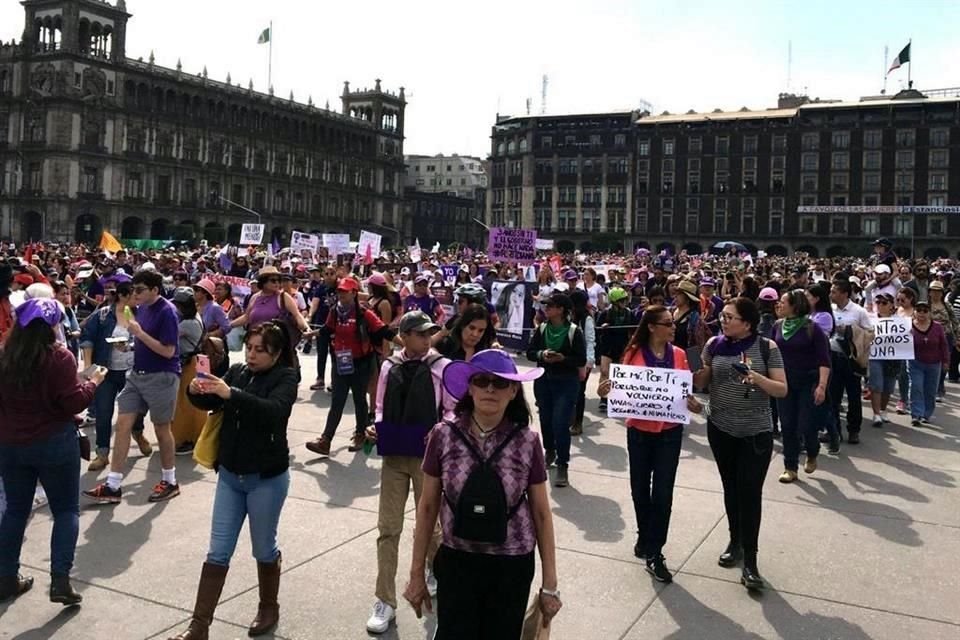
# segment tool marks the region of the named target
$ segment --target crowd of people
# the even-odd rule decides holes
[[[722,567],[741,566],[741,582],[751,591],[765,587],[757,562],[763,487],[777,438],[782,438],[784,484],[817,470],[823,443],[832,456],[860,442],[864,400],[869,400],[872,427],[884,428],[891,406],[919,429],[933,420],[947,381],[960,383],[960,268],[954,260],[900,260],[881,237],[870,257],[753,256],[733,250],[723,255],[541,253],[534,265],[493,262],[473,250],[434,253],[416,262],[404,251],[329,260],[321,256],[209,246],[109,253],[80,245],[5,246],[0,284],[0,601],[30,590],[34,580],[19,573],[20,546],[36,497],[48,500],[53,517],[50,601],[74,606],[83,599],[70,585],[80,500],[119,505],[130,445],[150,456],[153,446],[143,431],[148,416],[160,455],[160,478],[147,500],[157,503],[180,496],[175,457],[193,453],[202,439],[217,433],[213,465],[218,474],[208,554],[201,570],[193,618],[177,640],[206,639],[243,523],[248,519],[261,596],[249,635],[267,634],[279,621],[280,550],[276,532],[290,481],[286,430],[302,383],[331,398],[324,431],[305,447],[312,455],[335,456],[333,439],[352,394],[355,423],[347,452],[376,451],[382,457],[374,605],[366,629],[382,634],[397,615],[396,579],[404,506],[412,486],[417,507],[412,563],[404,596],[419,615],[436,601],[439,638],[519,638],[539,554],[542,580],[533,609],[547,624],[561,607],[548,481],[560,490],[570,484],[571,443],[593,426],[584,418],[588,383],[596,368],[601,413],[616,382],[609,379],[612,364],[690,370],[701,397],[689,396],[688,411],[705,414],[728,521],[729,543],[717,560]],[[672,581],[664,553],[684,432],[683,424],[632,418],[625,420],[631,489],[638,532],[634,552],[656,581]],[[915,357],[905,361],[870,358],[875,323],[890,316],[910,319]],[[94,427],[88,472],[108,471],[102,481],[81,491],[79,462],[86,438],[78,427]],[[298,354],[316,350],[316,372],[303,373]],[[523,383],[531,382],[540,427],[537,433]],[[516,357],[503,349],[509,335]]]

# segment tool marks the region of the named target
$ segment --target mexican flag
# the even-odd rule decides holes
[[[271,36],[271,28],[268,27],[262,31],[258,38],[257,44],[262,44],[270,42]]]
[[[894,70],[900,68],[904,64],[910,61],[910,55],[911,43],[907,44],[893,61],[893,62],[887,73],[888,74]]]

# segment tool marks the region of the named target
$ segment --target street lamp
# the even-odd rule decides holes
[[[252,215],[256,216],[258,220],[258,224],[262,224],[261,214],[255,211],[237,203],[225,198],[215,191],[210,194],[216,197],[221,201],[225,203],[236,207]]]

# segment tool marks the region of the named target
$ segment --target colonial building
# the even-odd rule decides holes
[[[448,156],[439,154],[434,156],[416,155],[405,156],[406,172],[404,186],[422,192],[451,194],[460,197],[474,198],[478,189],[486,190],[488,182],[483,159],[455,154]]]
[[[580,246],[595,246],[612,242],[628,251],[640,247],[700,252],[720,240],[738,240],[754,249],[779,254],[800,250],[815,255],[846,255],[866,252],[877,236],[891,237],[900,255],[956,255],[960,227],[960,97],[949,91],[923,93],[909,89],[894,96],[875,96],[851,102],[811,102],[805,96],[782,95],[777,109],[655,115],[639,114],[628,127],[623,127],[624,114],[549,118],[550,122],[567,121],[561,141],[575,150],[557,149],[557,130],[541,118],[500,119],[493,131],[492,161],[494,169],[487,211],[490,224],[513,224],[537,228],[542,235]],[[605,148],[607,172],[588,190],[588,175],[597,175],[598,150],[617,136],[632,152],[624,155],[629,173],[623,224],[611,212],[609,148]],[[621,235],[613,241],[604,240],[613,231]]]
[[[251,82],[244,88],[227,76],[225,83],[209,78],[206,69],[198,73],[160,67],[153,61],[126,57],[127,12],[124,0],[113,5],[99,0],[25,0],[25,25],[21,41],[0,44],[0,236],[21,240],[96,241],[104,229],[124,238],[238,240],[242,223],[263,220],[269,237],[284,238],[291,230],[354,233],[361,227],[391,235],[401,224],[405,95],[402,86],[397,94],[382,89],[378,79],[372,89],[352,90],[345,82],[339,111],[306,103],[255,91]]]
[[[473,246],[480,241],[483,230],[481,225],[485,212],[485,200],[488,183],[486,164],[483,160],[474,157],[438,154],[434,156],[408,155],[405,159],[406,166],[404,208],[405,237],[412,241],[417,236],[423,245],[438,242],[444,247],[456,242],[461,242]]]

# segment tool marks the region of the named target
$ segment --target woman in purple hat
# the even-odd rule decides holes
[[[428,543],[439,515],[444,538],[433,564],[438,585],[436,640],[464,640],[494,638],[519,638],[535,569],[534,548],[540,549],[542,583],[538,603],[546,621],[560,610],[553,523],[546,486],[547,474],[539,438],[529,427],[531,417],[521,383],[537,379],[545,372],[539,368],[520,374],[512,358],[503,351],[491,349],[477,353],[470,362],[453,362],[444,370],[444,386],[458,401],[453,422],[440,422],[430,433],[423,462],[424,482],[418,507],[410,579],[404,594],[420,618],[422,607],[432,610],[424,573]]]

